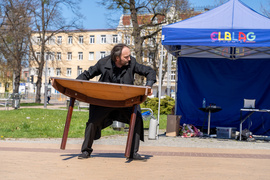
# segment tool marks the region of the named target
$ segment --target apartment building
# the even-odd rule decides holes
[[[47,62],[47,81],[49,84],[48,88],[51,89],[51,93],[59,93],[52,88],[49,82],[49,77],[57,77],[74,79],[81,73],[86,70],[91,66],[95,64],[100,59],[110,54],[110,51],[115,44],[121,42],[121,38],[117,33],[116,29],[92,29],[94,30],[72,31],[60,33],[52,37],[51,37],[46,46],[46,51],[45,58]],[[31,66],[30,71],[30,76],[33,76],[33,82],[36,82],[37,74],[36,64],[35,61],[30,61]],[[40,39],[38,34],[33,34],[33,40],[35,43],[36,54],[39,59],[40,57],[39,47]],[[45,83],[45,77],[46,69],[44,66],[43,75],[43,80],[42,87]],[[33,83],[30,91],[35,89],[35,83]],[[98,80],[98,76],[97,78],[92,80]],[[44,88],[40,91],[43,92]]]

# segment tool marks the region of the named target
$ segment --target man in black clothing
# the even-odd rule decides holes
[[[136,73],[146,77],[146,85],[151,87],[156,81],[156,73],[151,67],[147,66],[137,63],[135,58],[131,56],[130,49],[124,44],[119,44],[114,46],[112,50],[110,55],[99,60],[95,65],[90,67],[87,72],[86,70],[76,78],[82,80],[88,80],[100,75],[99,81],[103,82],[107,82],[125,84],[134,84],[134,74]],[[114,120],[125,123],[129,124],[132,111],[132,107],[124,108],[102,107],[104,106],[90,105],[89,112],[89,119],[86,125],[85,134],[85,138],[81,150],[82,154],[77,158],[82,159],[89,158],[93,150],[92,147],[93,141],[99,139],[101,136],[101,130],[111,125]],[[130,156],[130,159],[139,160],[144,160],[138,153],[140,140],[144,141],[143,122],[141,113],[139,108],[138,108],[136,121]]]

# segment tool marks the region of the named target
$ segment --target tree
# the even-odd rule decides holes
[[[1,59],[6,68],[4,68],[8,71],[3,74],[10,74],[13,70],[14,74],[14,89],[13,93],[18,93],[19,89],[20,81],[21,69],[25,62],[27,56],[28,48],[28,35],[30,31],[29,25],[30,19],[28,15],[29,12],[27,8],[29,5],[29,1],[25,0],[3,0],[1,7],[2,11],[3,9],[2,16],[2,22],[0,28],[0,49],[3,56]]]
[[[161,50],[161,32],[149,38],[147,43],[145,43],[144,50],[146,53],[149,59],[148,61],[152,66],[157,73],[158,75],[159,67],[159,60],[162,55],[163,61],[161,72],[162,70],[162,75],[159,79],[162,86],[163,84],[163,80],[167,72],[167,76],[171,75],[167,71],[168,64],[168,60],[169,56],[168,57],[168,53],[165,49],[162,53]],[[171,24],[181,20],[183,20],[193,16],[197,14],[193,10],[189,10],[189,5],[187,1],[174,1],[174,2],[169,8],[166,14],[166,24]],[[149,35],[152,30],[153,32],[153,28],[148,28],[146,30]],[[158,26],[154,28],[155,31],[159,30],[161,31],[161,28],[162,27]]]
[[[57,33],[62,32],[68,30],[72,28],[79,28],[78,24],[82,16],[79,12],[79,6],[80,0],[32,0],[31,8],[32,12],[32,33],[29,37],[30,41],[30,54],[33,61],[31,62],[37,66],[37,75],[38,75],[36,83],[36,97],[35,102],[40,104],[41,99],[42,76],[46,60],[45,59],[45,54],[51,51],[47,45],[50,40],[52,40]],[[68,21],[62,16],[64,8],[70,11],[75,17]],[[47,92],[47,79],[45,79],[45,88],[44,92],[46,98]],[[40,57],[37,53],[38,50],[40,53]],[[38,39],[39,42],[37,42],[37,37]]]
[[[188,14],[189,5],[188,0],[100,0],[101,4],[106,6],[108,10],[113,10],[111,11],[120,10],[125,13],[129,13],[131,18],[132,24],[130,28],[126,29],[126,33],[132,35],[134,44],[133,49],[135,53],[136,58],[139,63],[144,63],[142,57],[144,49],[142,44],[146,41],[151,42],[151,47],[148,48],[148,52],[153,55],[152,61],[152,65],[157,73],[158,71],[158,65],[157,60],[159,56],[158,51],[159,53],[161,38],[160,33],[163,25],[172,23],[179,19],[181,13],[186,15],[190,17]],[[136,77],[136,84],[141,85],[143,84],[143,78]],[[159,77],[161,84],[162,82],[161,76]],[[143,14],[151,15],[149,16],[143,16]],[[167,61],[164,61],[165,66]],[[170,14],[170,16],[167,15]]]

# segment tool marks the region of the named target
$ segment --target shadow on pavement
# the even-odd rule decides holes
[[[91,154],[92,159],[94,157],[99,157],[114,158],[125,158],[123,153],[95,153]],[[65,154],[60,156],[67,157],[62,160],[68,160],[73,158],[77,158],[80,154]]]
[[[126,159],[126,162],[124,163],[129,163],[133,161],[140,162],[147,162],[148,160],[149,159],[154,156],[150,155],[143,155],[141,156],[145,159],[143,160],[136,160],[130,159]]]
[[[65,154],[60,156],[65,157],[66,157],[66,158],[62,160],[69,160],[73,158],[77,157],[81,154]]]
[[[94,157],[92,158],[96,157],[111,158],[125,158],[124,155],[124,153],[95,153],[91,154],[91,157]],[[73,158],[77,158],[80,154],[64,154],[60,156],[65,157],[67,157],[63,159],[64,161],[69,160]],[[146,159],[141,162],[145,162],[152,157],[154,156],[151,155],[141,155]],[[126,163],[128,163],[133,161],[135,160],[129,159],[127,159]]]

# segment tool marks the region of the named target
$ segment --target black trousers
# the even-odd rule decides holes
[[[111,125],[114,120],[128,124],[130,123],[130,119],[131,115],[133,112],[133,108],[132,107],[124,108],[115,108],[98,106],[94,105],[90,105],[89,112],[89,119],[87,123],[86,122],[85,137],[84,142],[83,142],[81,150],[82,152],[86,151],[90,153],[90,155],[93,150],[92,147],[94,140],[99,139],[101,135],[101,130]],[[131,158],[134,152],[135,153],[139,151],[139,147],[140,139],[143,140],[143,122],[140,110],[140,108],[138,108],[135,126],[133,138],[131,150]]]

